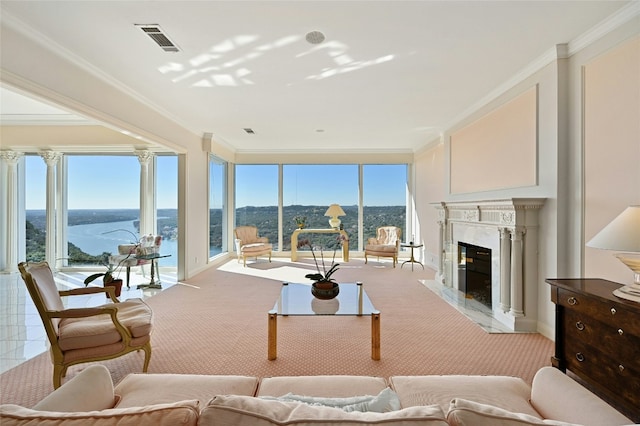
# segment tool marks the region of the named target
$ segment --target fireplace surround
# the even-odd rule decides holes
[[[439,249],[440,257],[436,279],[444,285],[460,291],[465,291],[458,272],[459,264],[459,245],[483,247],[490,250],[491,302],[485,304],[491,307],[492,317],[513,332],[531,332],[537,330],[538,242],[539,210],[543,207],[545,198],[512,198],[510,199],[437,203],[439,231]]]

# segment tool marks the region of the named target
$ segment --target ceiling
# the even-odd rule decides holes
[[[415,152],[438,138],[441,133],[490,98],[559,45],[575,41],[631,1],[197,1],[1,1],[2,21],[48,42],[51,49],[93,71],[198,136],[208,133],[237,152],[290,151],[376,151]],[[1,93],[2,124],[66,121],[74,124],[83,119],[73,112],[56,110],[49,105],[30,102],[4,88]],[[135,24],[156,24],[180,51],[166,52]],[[310,31],[320,31],[326,37],[321,44],[311,44],[304,37]]]

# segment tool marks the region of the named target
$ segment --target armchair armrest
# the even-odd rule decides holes
[[[378,240],[376,238],[370,237],[369,239],[368,237],[367,244],[371,244],[373,245],[378,244]]]
[[[268,243],[269,241],[267,237],[259,237],[256,241],[256,242],[261,243]]]
[[[115,295],[115,287],[86,287],[84,288],[79,288],[68,290],[61,290],[58,292],[60,296],[67,296],[84,295],[100,293],[106,293],[114,303],[119,303],[119,301]]]

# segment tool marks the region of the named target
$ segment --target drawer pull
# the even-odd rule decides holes
[[[576,322],[576,327],[579,331],[583,331],[585,329],[585,325],[581,321],[577,321],[579,322]]]
[[[583,362],[585,359],[584,355],[582,353],[578,352],[577,354],[576,352],[576,358],[579,362]]]
[[[615,315],[617,312],[615,308],[611,308],[611,310],[610,310],[612,315]]]
[[[573,305],[572,306],[577,304],[578,302],[578,300],[574,297],[569,297],[567,301],[569,305]]]
[[[623,335],[624,333],[625,332],[621,329],[618,329],[618,333],[619,335]]]
[[[622,372],[626,369],[625,368],[624,366],[620,364],[618,367],[619,371]]]

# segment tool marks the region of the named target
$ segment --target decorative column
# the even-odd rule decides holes
[[[435,276],[436,280],[444,284],[446,280],[445,269],[445,257],[446,255],[445,250],[446,228],[446,208],[443,202],[440,204],[441,208],[438,212],[438,218],[437,222],[438,226],[438,245],[437,249],[438,257],[438,269]]]
[[[154,154],[148,150],[138,150],[134,152],[137,156],[141,167],[140,170],[140,227],[139,232],[141,236],[149,234],[155,234],[157,229],[156,222],[155,208],[156,204],[155,199],[154,158]]]
[[[508,228],[499,228],[500,236],[500,309],[504,312],[509,312],[511,305],[511,293],[510,289],[511,283],[511,251],[510,232]]]
[[[53,269],[56,264],[56,167],[62,155],[61,153],[52,151],[44,151],[40,153],[47,166],[46,187],[46,238],[45,259]]]
[[[4,259],[0,259],[0,265],[4,265],[1,271],[10,273],[17,272],[19,235],[18,222],[19,209],[18,202],[18,190],[17,163],[23,155],[23,153],[12,151],[0,151],[0,157],[6,165],[6,175],[2,180],[4,188],[1,192],[5,192],[6,196],[4,216],[6,220],[1,232],[5,235],[4,242],[4,249],[0,253],[4,253]]]
[[[523,228],[516,227],[512,233],[511,238],[511,307],[510,312],[512,316],[517,317],[524,316],[523,305],[523,236],[525,232]]]

